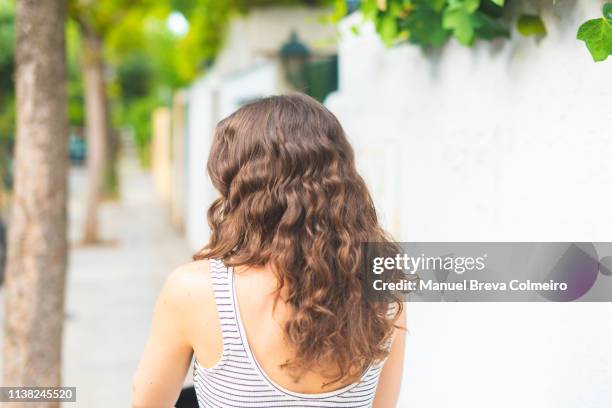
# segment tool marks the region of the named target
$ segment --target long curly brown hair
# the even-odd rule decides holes
[[[380,228],[374,206],[364,181],[356,171],[353,151],[337,118],[319,102],[301,93],[264,98],[248,104],[218,123],[208,161],[208,171],[214,185],[221,195],[208,209],[208,219],[211,230],[210,242],[193,258],[198,259],[222,259],[227,266],[254,265],[269,265],[279,278],[278,295],[283,288],[292,311],[285,325],[286,338],[295,348],[295,358],[283,365],[298,378],[306,371],[322,372],[321,367],[337,367],[338,374],[326,384],[357,378],[372,364],[382,361],[388,353],[388,342],[395,326],[395,317],[389,316],[389,303],[369,301],[361,294],[364,281],[362,244],[366,242],[389,242],[385,232]],[[401,310],[401,303],[397,302],[397,310]]]

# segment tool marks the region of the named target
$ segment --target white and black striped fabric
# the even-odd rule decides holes
[[[365,372],[360,381],[335,391],[316,394],[303,394],[290,391],[274,383],[261,368],[250,350],[235,299],[235,294],[231,268],[226,268],[220,260],[211,260],[211,275],[223,337],[223,355],[217,364],[211,368],[202,367],[196,360],[194,368],[194,383],[200,408],[221,407],[267,408],[272,407],[371,407],[374,397],[383,363],[373,365]]]

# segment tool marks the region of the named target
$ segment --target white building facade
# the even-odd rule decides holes
[[[388,50],[377,37],[372,26],[362,26],[358,37],[349,30],[361,16],[352,14],[343,23],[339,51],[340,90],[327,98],[326,104],[339,118],[357,151],[357,162],[371,190],[385,226],[400,241],[612,241],[612,87],[612,60],[594,64],[584,44],[576,39],[577,28],[588,19],[600,17],[603,1],[585,0],[559,2],[521,2],[525,12],[540,12],[549,34],[540,40],[522,37],[514,30],[511,40],[480,43],[470,50],[452,41],[443,49],[428,56],[415,46],[403,45]],[[409,331],[402,389],[398,407],[440,408],[539,407],[607,407],[612,403],[612,356],[607,339],[612,338],[612,304],[606,303],[410,303],[406,305]]]
[[[378,39],[371,25],[362,27],[357,37],[348,29],[360,20],[360,15],[350,15],[344,23],[339,48],[340,83],[338,92],[329,96],[326,104],[339,118],[359,152],[357,157],[368,180],[387,228],[400,240],[443,241],[482,240],[602,241],[612,239],[612,215],[609,209],[612,196],[612,131],[608,125],[612,115],[612,59],[594,64],[583,42],[576,40],[577,29],[585,20],[601,17],[602,1],[576,1],[538,2],[549,34],[541,40],[523,37],[514,30],[511,41],[481,42],[472,50],[452,41],[436,54],[426,56],[418,47],[405,45],[387,49]]]

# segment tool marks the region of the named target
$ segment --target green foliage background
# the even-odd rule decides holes
[[[14,132],[14,94],[14,76],[13,78],[14,66],[15,36],[14,25],[14,11],[7,2],[0,2],[0,103],[0,139],[8,139]]]
[[[10,187],[10,167],[15,126],[15,114],[14,69],[14,45],[15,41],[14,20],[14,13],[12,5],[6,1],[0,0],[0,191],[5,187]]]

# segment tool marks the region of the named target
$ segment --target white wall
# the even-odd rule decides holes
[[[209,230],[206,217],[206,211],[217,195],[207,174],[206,165],[216,123],[220,120],[233,112],[245,102],[275,93],[277,89],[277,69],[276,64],[263,62],[249,70],[223,76],[216,72],[212,73],[201,78],[190,88],[188,96],[189,104],[187,126],[187,186],[186,193],[187,203],[186,226],[185,230],[188,243],[193,251],[199,250],[208,242]]]
[[[368,182],[386,227],[400,240],[433,241],[612,241],[612,62],[594,64],[583,43],[575,39],[578,26],[587,19],[601,16],[602,1],[587,0],[521,3],[526,10],[539,3],[549,33],[541,42],[513,33],[513,40],[478,45],[472,51],[452,42],[437,54],[425,55],[416,47],[402,46],[386,50],[370,27],[362,27],[360,36],[350,34],[348,29],[360,16],[352,15],[343,24],[343,35],[339,45],[340,91],[330,96],[326,103],[338,116],[356,147],[358,164]],[[400,407],[438,408],[443,407],[612,407],[612,304],[407,304],[409,335]]]
[[[409,303],[407,307],[409,331],[403,381],[398,408],[491,408],[609,408],[612,404],[612,353],[609,348],[612,334],[612,308],[607,303]]]
[[[362,29],[362,35],[344,34],[339,45],[340,91],[328,98],[327,104],[338,115],[356,146],[400,152],[392,175],[379,173],[376,165],[369,165],[369,154],[359,155],[365,172],[376,184],[389,177],[395,178],[399,201],[393,214],[384,214],[389,227],[402,239],[439,240],[603,240],[612,239],[612,217],[609,211],[612,181],[612,131],[608,125],[612,114],[612,60],[595,65],[582,42],[575,40],[577,27],[584,21],[601,15],[601,1],[584,0],[576,2],[562,1],[543,9],[543,18],[548,27],[549,35],[539,42],[513,33],[513,41],[479,45],[471,51],[453,42],[437,55],[425,56],[417,47],[402,46],[387,50],[376,38],[371,27]],[[378,197],[382,207],[395,198]]]
[[[209,232],[206,215],[206,210],[216,195],[206,171],[206,164],[214,127],[216,123],[216,107],[218,103],[218,95],[213,77],[208,76],[196,81],[188,91],[188,107],[186,129],[187,140],[186,144],[187,172],[185,231],[186,237],[192,251],[196,251],[203,247],[208,240]]]
[[[333,25],[321,24],[321,19],[331,11],[324,8],[289,6],[285,7],[271,7],[255,8],[244,16],[234,18],[230,25],[228,34],[223,49],[215,62],[215,70],[227,73],[240,72],[250,69],[254,64],[276,58],[281,46],[288,41],[292,31],[296,31],[300,41],[308,45],[312,52],[328,54],[335,53],[336,45],[336,30]]]
[[[219,112],[221,118],[228,116],[245,103],[270,95],[278,91],[278,65],[272,62],[262,62],[248,70],[241,72],[225,76],[220,86],[220,108]]]

